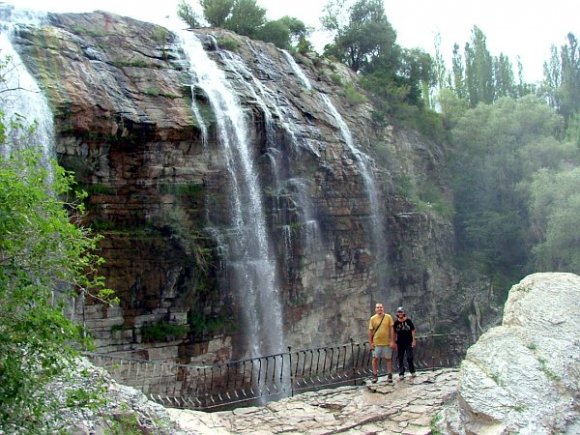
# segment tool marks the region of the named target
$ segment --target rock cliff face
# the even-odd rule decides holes
[[[80,186],[89,193],[87,221],[103,236],[101,255],[108,261],[101,271],[120,298],[120,307],[107,308],[93,302],[79,303],[79,311],[94,334],[99,352],[133,352],[150,359],[177,358],[183,361],[221,362],[247,355],[247,323],[238,309],[249,295],[240,293],[229,254],[239,234],[231,230],[235,213],[231,164],[221,130],[222,120],[206,90],[200,87],[201,63],[187,55],[183,40],[165,28],[102,12],[87,14],[50,14],[44,24],[18,27],[12,40],[23,61],[46,93],[55,115],[57,157],[62,165],[75,171]],[[375,122],[369,103],[350,105],[343,84],[355,80],[346,69],[313,56],[297,56],[298,63],[276,47],[215,29],[203,29],[181,37],[200,40],[209,58],[219,66],[240,103],[253,171],[249,176],[258,187],[275,277],[273,297],[279,298],[284,341],[280,346],[302,347],[365,339],[368,318],[376,301],[383,301],[389,311],[404,303],[423,333],[456,320],[463,303],[459,301],[452,310],[440,306],[456,296],[457,277],[449,261],[453,255],[453,236],[451,222],[430,211],[418,213],[406,196],[403,182],[425,180],[445,194],[440,175],[445,150],[385,121]],[[378,197],[369,196],[368,168]],[[241,203],[251,200],[249,192],[242,192]],[[344,127],[353,138],[350,145]]]
[[[580,428],[580,409],[578,405],[580,394],[580,343],[578,337],[578,330],[580,326],[580,313],[577,302],[580,295],[580,276],[568,273],[537,273],[527,277],[511,288],[506,304],[502,325],[489,330],[468,350],[466,358],[461,367],[457,402],[446,411],[442,426],[443,433],[462,434],[570,434],[577,433]]]

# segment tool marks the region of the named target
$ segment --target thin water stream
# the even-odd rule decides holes
[[[182,46],[191,62],[191,73],[195,81],[195,85],[207,95],[215,117],[220,144],[226,160],[226,165],[229,177],[231,221],[228,228],[219,229],[227,246],[224,250],[229,270],[231,288],[238,290],[244,331],[243,336],[247,338],[251,357],[279,353],[285,345],[282,321],[283,317],[276,260],[272,251],[266,225],[266,221],[257,172],[254,163],[253,151],[249,142],[248,120],[236,95],[223,72],[204,50],[200,41],[191,32],[181,32]]]
[[[377,295],[383,302],[387,297],[387,275],[385,271],[387,263],[387,251],[385,239],[385,224],[384,219],[379,202],[379,196],[374,177],[372,159],[357,147],[352,137],[350,129],[328,96],[324,94],[320,94],[321,99],[330,112],[337,123],[342,136],[356,163],[360,170],[368,197],[371,211],[371,217],[372,221],[370,227],[375,256],[375,268],[378,287]],[[301,80],[303,84],[308,90],[312,90],[312,86],[308,78],[304,72],[289,53],[284,52],[286,58],[296,76]],[[372,306],[375,301],[371,301]]]

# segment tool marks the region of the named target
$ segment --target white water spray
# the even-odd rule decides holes
[[[282,352],[285,342],[283,333],[282,312],[276,261],[271,251],[257,174],[254,165],[251,146],[248,142],[248,123],[235,93],[228,82],[224,73],[205,52],[200,41],[192,33],[182,32],[182,46],[191,61],[191,72],[196,81],[196,86],[203,90],[207,95],[215,117],[221,146],[225,155],[231,190],[231,225],[224,238],[229,245],[227,262],[231,272],[231,286],[238,291],[245,336],[248,340],[250,356],[254,357]]]
[[[373,162],[371,158],[363,152],[357,148],[351,134],[350,129],[328,96],[321,93],[322,100],[338,124],[341,134],[361,172],[369,200],[372,222],[371,229],[376,259],[375,266],[380,297],[386,301],[387,277],[385,272],[387,257],[385,238],[385,224],[383,216],[380,209],[378,191],[376,187],[372,168]],[[300,67],[289,53],[284,52],[286,58],[296,76],[301,80],[303,84],[308,90],[312,90],[312,85],[307,77]]]
[[[6,65],[3,70],[4,78],[0,91],[0,99],[5,118],[5,125],[7,129],[7,138],[0,150],[6,157],[19,146],[34,147],[40,151],[45,165],[54,157],[54,132],[53,115],[47,100],[35,80],[26,68],[11,42],[14,22],[8,22],[0,30],[0,55],[3,61],[7,61]],[[22,19],[28,23],[32,22],[39,23],[42,17],[28,14],[24,15],[20,14],[12,17],[13,21]],[[23,135],[28,127],[33,127],[30,133]],[[12,121],[24,128],[13,127]]]

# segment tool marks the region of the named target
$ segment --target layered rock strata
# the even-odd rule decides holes
[[[104,236],[100,253],[108,263],[100,270],[121,299],[120,307],[110,308],[79,299],[78,313],[91,329],[99,352],[116,352],[147,359],[178,359],[183,362],[223,362],[241,356],[239,293],[231,285],[222,253],[225,248],[216,233],[227,222],[230,212],[225,161],[207,96],[196,87],[191,67],[174,34],[160,26],[102,12],[87,14],[50,14],[44,25],[18,27],[13,41],[28,68],[38,80],[54,109],[57,153],[60,164],[75,171],[80,186],[89,192],[87,222]],[[344,86],[355,78],[344,68],[313,56],[298,56],[299,65],[313,86],[307,89],[284,53],[272,46],[216,29],[193,31],[213,60],[223,69],[243,108],[249,129],[248,133],[279,273],[286,346],[305,347],[364,339],[372,304],[380,298],[390,311],[403,302],[422,331],[435,331],[442,325],[455,322],[470,300],[458,301],[453,310],[439,306],[455,296],[457,277],[449,261],[453,254],[453,234],[450,222],[434,212],[417,212],[401,185],[405,179],[413,185],[426,180],[446,194],[439,175],[445,157],[443,148],[382,120],[373,119],[370,104],[350,104]],[[372,173],[379,190],[380,213],[385,217],[384,240],[373,240],[371,208],[360,166],[345,141],[336,118],[324,103],[323,95],[329,97],[344,119],[358,148],[376,161]],[[388,255],[382,263],[376,261],[376,244],[383,244]],[[384,286],[378,284],[378,272],[388,277]],[[205,125],[193,113],[197,106]]]

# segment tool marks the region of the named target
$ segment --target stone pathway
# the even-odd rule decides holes
[[[362,386],[350,386],[305,393],[257,407],[239,408],[234,410],[211,413],[196,411],[168,409],[171,419],[178,429],[178,434],[209,434],[213,435],[244,434],[266,435],[271,434],[306,434],[319,435],[342,434],[410,434],[418,435],[431,433],[431,420],[447,401],[453,398],[457,389],[457,369],[444,369],[436,371],[421,372],[414,378],[409,377],[399,382],[396,375],[394,384],[388,384],[385,378],[379,378],[379,383]]]

